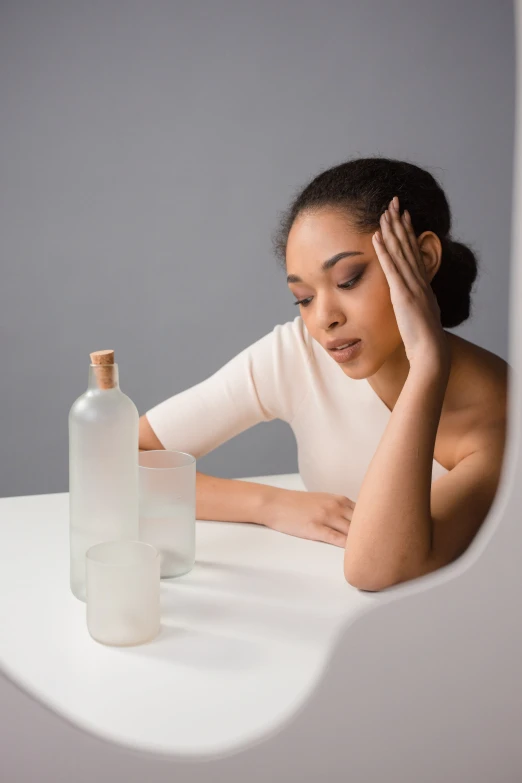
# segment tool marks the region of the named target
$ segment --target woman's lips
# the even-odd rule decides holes
[[[336,362],[341,363],[345,362],[352,359],[357,354],[358,354],[362,346],[361,340],[358,340],[355,344],[347,348],[340,350],[332,349],[334,350],[329,350],[329,354],[334,358]]]

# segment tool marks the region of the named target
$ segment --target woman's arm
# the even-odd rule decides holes
[[[347,581],[360,589],[378,590],[409,578],[423,571],[427,560],[432,561],[433,521],[431,514],[431,480],[435,441],[451,366],[451,349],[441,322],[441,311],[430,283],[441,262],[441,241],[431,230],[422,234],[422,250],[407,209],[400,215],[398,199],[396,195],[380,218],[380,228],[372,237],[378,259],[389,284],[391,301],[409,365],[409,372],[380,443],[365,476],[353,513],[345,550],[344,571]]]
[[[264,525],[264,508],[279,490],[273,486],[233,479],[219,478],[196,471],[196,519],[201,520],[250,522]],[[146,416],[142,415],[139,420],[139,451],[158,450],[164,449],[163,445],[156,435]]]
[[[382,438],[367,471],[354,509],[345,549],[344,570],[346,580],[355,587],[371,590],[390,585],[409,577],[416,565],[429,556],[432,542],[432,520],[430,510],[431,479],[436,435],[449,374],[449,365],[442,360],[411,367],[407,378]]]

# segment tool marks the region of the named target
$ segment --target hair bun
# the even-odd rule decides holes
[[[430,284],[437,298],[441,313],[442,326],[446,328],[456,327],[470,316],[471,308],[471,292],[478,273],[478,266],[477,257],[470,247],[462,243],[447,237],[441,240],[442,248],[442,257],[439,269]]]

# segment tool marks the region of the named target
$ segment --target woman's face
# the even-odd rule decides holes
[[[327,342],[340,338],[347,342],[358,337],[361,342],[357,351],[352,357],[340,364],[344,372],[351,377],[359,379],[371,376],[395,353],[402,353],[404,349],[391,301],[389,285],[373,246],[372,233],[360,234],[351,227],[347,213],[330,208],[323,208],[318,211],[301,213],[295,220],[288,237],[286,253],[286,266],[289,287],[296,299],[305,302],[297,306],[304,323],[312,337],[326,349]],[[321,267],[325,262],[330,262],[325,270]],[[340,287],[348,283],[348,289]],[[301,281],[294,281],[296,275]]]

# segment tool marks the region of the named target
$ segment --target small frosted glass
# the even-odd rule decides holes
[[[96,544],[89,548],[86,554],[86,605],[87,627],[92,638],[103,644],[120,646],[140,644],[151,640],[158,634],[160,626],[160,561],[158,551],[151,545],[141,541],[119,540]]]
[[[183,452],[171,450],[152,450],[139,452],[139,510],[140,540],[152,544],[160,552],[160,573],[162,578],[175,577],[188,573],[195,563],[196,457]]]

